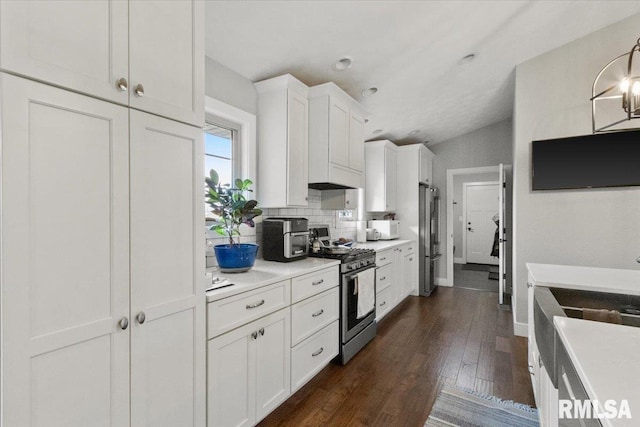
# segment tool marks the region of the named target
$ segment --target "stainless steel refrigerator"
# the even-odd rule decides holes
[[[437,188],[421,183],[419,194],[419,258],[420,262],[419,269],[419,295],[424,296],[430,296],[436,287],[436,279],[438,276],[438,261],[441,257],[439,239],[439,192]]]

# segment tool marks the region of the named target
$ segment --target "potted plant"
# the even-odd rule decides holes
[[[246,243],[241,244],[237,240],[240,235],[240,227],[243,223],[250,227],[255,227],[254,218],[262,214],[262,210],[257,208],[257,201],[245,199],[244,193],[253,191],[248,187],[253,184],[251,180],[245,179],[236,179],[234,188],[229,184],[221,185],[218,173],[212,169],[209,176],[205,178],[206,186],[206,201],[216,218],[216,223],[209,228],[228,238],[229,243],[217,245],[214,248],[219,269],[223,272],[241,272],[248,271],[253,267],[258,249],[258,245]]]

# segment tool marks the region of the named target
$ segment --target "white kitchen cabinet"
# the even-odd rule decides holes
[[[290,393],[290,317],[289,308],[285,308],[234,330],[209,341],[208,348],[208,426],[253,426],[286,399]]]
[[[424,146],[421,143],[418,147],[419,161],[419,181],[425,183],[432,185],[433,184],[432,177],[432,163],[434,155],[431,151]]]
[[[309,136],[309,184],[311,188],[323,189],[338,188],[362,188],[364,184],[364,119],[365,113],[362,106],[332,82],[309,88],[310,109]]]
[[[5,368],[2,373],[2,416],[0,424],[8,426],[37,425],[80,427],[92,422],[102,425],[129,425],[129,329],[121,329],[119,320],[129,318],[129,184],[128,113],[126,108],[2,73],[0,77],[3,194],[2,199],[2,360]]]
[[[358,208],[358,190],[348,189],[350,190],[323,190],[321,193],[321,209],[326,210],[352,210]]]
[[[105,1],[69,1],[59,2],[7,1],[0,2],[0,68],[18,74],[170,118],[199,126],[203,125],[204,99],[204,3],[197,0],[187,1],[109,0]]]
[[[68,426],[105,425],[203,426],[205,421],[204,303],[202,293],[203,251],[195,236],[199,236],[203,219],[201,191],[202,132],[196,128],[139,112],[130,112],[127,108],[0,72],[2,108],[2,223],[3,302],[2,335],[3,364],[12,368],[2,373],[3,389],[12,391],[3,395],[2,425],[35,425]]]
[[[130,151],[131,297],[131,424],[138,426],[204,425],[205,385],[206,324],[202,274],[204,268],[204,255],[200,238],[204,215],[201,202],[203,149],[201,129],[137,111],[130,110]]]
[[[397,146],[390,141],[386,140],[367,142],[365,151],[366,165],[366,193],[365,202],[367,211],[378,212],[395,211],[396,205],[397,165]]]
[[[402,259],[402,265],[401,272],[402,270],[401,289],[401,300],[415,292],[417,292],[417,280],[418,270],[416,246],[413,242],[402,246],[400,256]]]
[[[204,2],[200,0],[129,0],[129,103],[131,107],[201,127],[204,123]]]
[[[262,207],[303,207],[308,205],[309,159],[309,122],[308,87],[288,74],[256,83],[255,84],[258,96],[258,199]]]

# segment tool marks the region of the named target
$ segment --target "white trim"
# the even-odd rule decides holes
[[[466,260],[465,262],[464,258],[456,257],[454,257],[454,264],[466,264]]]
[[[467,222],[467,192],[469,187],[486,186],[495,185],[499,191],[499,181],[487,181],[485,182],[475,182],[463,183],[463,193],[462,212],[463,216],[462,227],[462,258],[464,259],[464,263],[467,263],[467,233],[465,230]],[[500,208],[498,206],[498,211]]]
[[[485,167],[466,168],[456,169],[448,169],[446,185],[447,193],[446,207],[447,223],[446,237],[447,245],[447,276],[444,280],[453,282],[453,266],[454,262],[453,251],[453,207],[452,203],[453,199],[453,179],[454,175],[467,175],[481,173],[489,173],[494,172],[499,173],[499,166],[487,166]]]
[[[445,278],[437,277],[436,279],[435,277],[436,284],[439,286],[448,287],[452,287],[452,283],[447,280],[447,278]]]
[[[257,198],[258,188],[256,181],[256,116],[238,108],[213,98],[207,96],[205,99],[205,114],[216,116],[238,125],[239,129],[239,162],[240,170],[238,175],[245,179],[253,180],[254,198]]]
[[[528,335],[528,327],[527,323],[522,323],[514,321],[513,326],[514,331],[514,335],[523,337],[527,337]]]

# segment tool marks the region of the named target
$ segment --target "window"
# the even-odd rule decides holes
[[[237,155],[236,143],[237,137],[237,130],[231,129],[207,122],[205,129],[205,176],[208,176],[211,169],[215,169],[218,173],[221,184],[232,184],[237,173],[237,169],[234,165]]]

